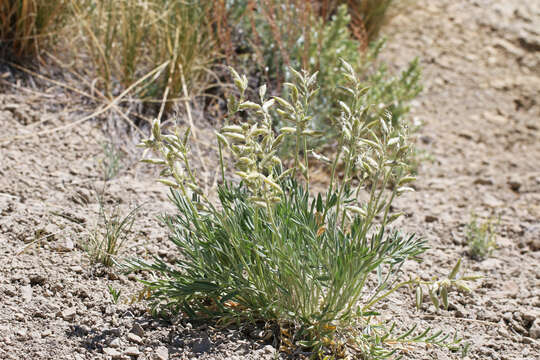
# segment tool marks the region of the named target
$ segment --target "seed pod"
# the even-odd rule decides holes
[[[445,310],[448,310],[448,293],[447,288],[448,287],[444,286],[440,289],[440,296],[442,301],[443,307],[444,305]]]
[[[266,177],[261,175],[262,178],[265,183],[269,185],[281,194],[283,191],[279,185],[270,179]]]
[[[439,301],[434,292],[432,289],[430,289],[429,294],[431,300],[437,311],[438,309],[439,311]]]
[[[259,89],[259,94],[261,101],[264,99],[267,89],[267,88],[266,84],[263,84]]]
[[[152,127],[152,136],[153,136],[155,140],[160,141],[161,139],[161,133],[159,120],[157,118],[153,120]]]
[[[164,160],[160,159],[149,158],[147,159],[142,159],[141,162],[148,163],[156,165],[164,165],[167,163]]]
[[[423,290],[421,286],[418,286],[416,290],[416,305],[417,309],[420,309],[423,301]]]
[[[273,141],[272,146],[271,144],[271,149],[273,150],[277,149],[277,148],[282,142],[285,136],[285,134],[283,133],[281,134],[279,134]]]
[[[408,192],[414,192],[415,190],[413,188],[409,187],[401,187],[397,189],[397,194],[400,195],[403,193]]]
[[[217,132],[215,132],[215,134],[219,142],[223,144],[225,147],[229,147],[229,143],[225,137],[221,134]]]
[[[174,182],[167,179],[158,179],[157,181],[163,184],[172,188],[177,188],[179,187],[177,183]]]
[[[398,185],[402,185],[416,180],[416,177],[412,176],[408,176],[401,178],[398,183]]]
[[[239,109],[242,110],[249,109],[260,110],[261,108],[261,106],[260,105],[250,101],[244,101],[239,105]]]
[[[225,132],[241,133],[243,132],[243,128],[241,126],[235,125],[227,125],[229,126],[224,126],[221,130],[222,133]]]
[[[245,141],[245,136],[241,134],[233,133],[223,133],[222,135],[236,141]]]
[[[452,270],[448,277],[451,281],[452,280],[456,279],[456,277],[460,269],[461,265],[461,258],[460,258]]]
[[[356,214],[358,214],[362,216],[366,216],[367,214],[364,209],[361,208],[357,206],[346,206],[346,210],[348,210]]]
[[[294,127],[284,127],[280,129],[280,133],[291,134],[296,133],[297,129]]]

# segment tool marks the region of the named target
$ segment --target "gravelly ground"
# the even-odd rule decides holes
[[[418,136],[418,146],[428,157],[420,166],[416,192],[400,198],[396,205],[408,214],[399,225],[428,239],[431,248],[420,265],[410,264],[409,269],[425,276],[444,273],[462,256],[469,271],[486,276],[476,283],[474,295],[453,294],[451,310],[436,312],[432,306],[415,311],[412,297],[401,293],[382,305],[391,317],[401,323],[457,330],[471,345],[469,359],[540,359],[540,102],[540,3],[526,0],[505,1],[501,0],[418,0],[406,11],[396,16],[385,30],[389,40],[383,56],[399,68],[418,55],[422,61],[425,90],[412,106],[412,115],[424,124]],[[0,123],[4,126],[0,140],[0,359],[98,359],[102,358],[175,359],[252,359],[273,358],[275,349],[238,330],[218,330],[208,326],[181,321],[171,324],[154,320],[145,313],[144,303],[113,305],[107,286],[122,290],[121,303],[141,290],[135,279],[90,266],[80,245],[95,226],[98,211],[97,192],[105,188],[108,207],[117,202],[124,212],[144,202],[131,233],[128,253],[143,257],[153,253],[173,261],[174,252],[154,215],[171,209],[165,188],[154,182],[152,170],[136,163],[138,154],[129,140],[112,139],[125,153],[121,174],[103,185],[100,161],[103,157],[102,143],[107,140],[97,123],[86,122],[63,131],[13,140],[13,136],[59,127],[83,116],[65,111],[69,99],[55,87],[46,92],[6,85],[0,97]],[[464,230],[472,212],[482,216],[500,216],[498,247],[493,256],[479,263],[465,257]],[[434,348],[416,348],[405,356],[418,359],[458,358],[457,354]],[[211,180],[214,166],[202,144],[198,157],[204,159],[199,171]]]

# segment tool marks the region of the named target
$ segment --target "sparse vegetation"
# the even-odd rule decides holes
[[[498,220],[494,218],[490,218],[484,221],[480,222],[475,214],[472,213],[470,221],[467,225],[466,230],[466,238],[468,246],[468,253],[473,259],[480,260],[491,255],[493,251],[497,248],[496,239]]]
[[[118,304],[122,291],[120,290],[115,289],[112,285],[108,285],[109,294],[111,295],[111,298],[114,304]]]
[[[114,178],[119,172],[122,168],[122,153],[116,148],[112,142],[107,142],[102,144],[103,152],[103,158],[99,159],[99,163],[103,173],[103,179],[105,182],[110,180]]]
[[[118,254],[122,251],[129,238],[131,229],[135,220],[136,213],[139,207],[133,209],[127,215],[122,216],[117,205],[111,212],[107,212],[101,195],[99,198],[99,221],[94,230],[90,233],[88,238],[83,247],[89,255],[90,260],[94,263],[100,263],[107,267],[110,267],[118,263],[117,258]]]
[[[141,144],[159,157],[144,159],[149,163],[161,165],[163,178],[158,180],[172,189],[171,199],[178,209],[177,214],[163,218],[170,230],[172,240],[183,256],[173,267],[156,257],[153,263],[137,260],[130,261],[132,269],[150,270],[161,277],[154,281],[143,281],[150,290],[156,311],[181,312],[190,318],[229,321],[264,321],[281,330],[274,333],[284,350],[299,346],[308,348],[318,355],[339,355],[346,348],[369,358],[387,358],[399,351],[392,344],[413,344],[417,342],[454,346],[460,341],[438,332],[414,333],[414,328],[397,335],[394,328],[375,322],[376,304],[404,286],[428,287],[433,303],[448,305],[448,292],[454,288],[467,289],[466,282],[475,278],[458,276],[459,262],[446,279],[423,281],[414,277],[403,280],[399,270],[405,261],[415,259],[426,250],[425,241],[413,235],[406,235],[388,226],[401,214],[390,211],[394,198],[411,189],[406,185],[413,180],[404,161],[411,150],[405,126],[394,127],[383,118],[372,119],[367,102],[366,90],[351,65],[343,61],[341,75],[346,80],[340,118],[336,120],[339,146],[334,160],[315,154],[316,158],[330,165],[331,179],[326,194],[310,194],[310,162],[301,155],[309,152],[307,139],[312,135],[311,102],[316,91],[316,75],[290,69],[296,81],[288,85],[290,95],[287,99],[267,97],[265,84],[259,88],[258,102],[246,100],[247,78],[232,71],[240,96],[229,101],[229,123],[217,133],[219,147],[231,153],[240,183],[226,179],[223,157],[221,161],[223,185],[219,189],[219,206],[214,205],[201,190],[189,160],[189,131],[164,134],[157,119],[153,124],[152,137]],[[288,168],[277,155],[287,136],[295,142],[294,165]],[[274,107],[286,126],[274,133],[270,111]],[[344,162],[345,170],[341,181],[335,174],[337,163]],[[247,120],[239,120],[238,113],[247,113]],[[353,185],[353,178],[360,179],[360,184]]]

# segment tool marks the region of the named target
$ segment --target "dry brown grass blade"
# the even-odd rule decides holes
[[[101,100],[90,94],[67,84],[48,78],[29,69],[27,69],[17,64],[10,63],[10,65],[22,71],[51,83],[69,90],[98,102],[104,101],[109,102],[110,100],[103,94],[99,90],[95,90],[100,96],[102,100]],[[121,111],[116,102],[113,106],[113,110],[119,115],[131,126],[138,132],[143,136],[145,136],[144,132],[123,112]],[[145,121],[150,122],[150,119],[143,118]],[[84,78],[80,77],[81,80],[86,81]],[[59,62],[56,58],[55,61]],[[79,74],[74,74],[77,76]]]
[[[36,136],[40,136],[62,131],[69,129],[95,117],[104,113],[118,104],[120,100],[128,94],[135,88],[143,82],[162,71],[170,62],[167,61],[156,68],[142,77],[138,80],[107,104],[102,106],[99,110],[72,123],[67,124],[62,126],[28,135],[12,136],[5,137],[0,139],[0,143],[3,143],[18,140],[29,138]]]

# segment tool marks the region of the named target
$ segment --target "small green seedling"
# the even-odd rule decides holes
[[[476,215],[472,214],[469,224],[467,224],[466,235],[468,246],[468,253],[472,259],[480,260],[490,256],[497,247],[496,240],[495,242],[499,220],[494,218],[490,218],[480,223]]]

